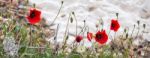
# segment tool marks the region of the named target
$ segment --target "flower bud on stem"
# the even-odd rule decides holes
[[[136,35],[136,38],[139,34],[139,32],[140,28],[139,30],[140,26],[139,28],[140,22],[141,21],[137,21],[138,27],[138,31]]]
[[[119,13],[116,13],[116,16],[118,20],[118,17]]]
[[[145,32],[146,24],[143,24],[143,29],[144,27],[142,34],[143,37],[144,30]]]

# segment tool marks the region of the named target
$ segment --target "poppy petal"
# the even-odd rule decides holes
[[[28,21],[30,24],[34,24],[40,22],[41,18],[41,11],[40,11],[36,9],[30,9],[30,13],[27,17]]]
[[[98,31],[96,34],[95,39],[98,43],[103,44],[107,42],[108,38],[107,34],[106,34],[105,30],[101,30],[103,31]]]
[[[117,32],[120,27],[119,22],[116,20],[112,19],[111,22],[111,24],[110,29],[116,32]]]

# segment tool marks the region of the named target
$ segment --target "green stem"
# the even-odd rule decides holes
[[[32,25],[30,23],[30,44],[28,45],[32,46],[32,41],[33,43],[32,38],[33,40],[32,33]]]
[[[76,16],[74,12],[72,12],[73,15],[75,19],[76,23],[76,37],[77,35],[77,24],[78,24]]]
[[[139,30],[140,30],[138,25],[138,31],[136,35],[137,38],[139,34]]]
[[[66,44],[67,40],[66,36],[67,38],[67,32],[69,24],[69,21],[71,17],[71,14],[69,14],[69,18],[68,19],[66,28],[64,38],[64,45],[62,46],[63,50],[63,52],[65,48],[64,48]]]

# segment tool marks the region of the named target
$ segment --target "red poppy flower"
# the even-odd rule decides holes
[[[112,19],[111,22],[111,24],[110,29],[115,31],[116,33],[120,27],[119,22],[116,20]]]
[[[30,9],[30,13],[27,17],[28,21],[30,24],[34,24],[40,22],[41,18],[41,11],[38,10],[34,8],[32,9]]]
[[[95,36],[95,40],[99,43],[102,44],[106,43],[108,39],[108,35],[106,34],[105,30],[101,30],[103,31],[98,31]]]
[[[83,37],[79,35],[77,36],[76,37],[76,42],[80,42],[83,38]]]
[[[90,42],[91,40],[93,36],[94,35],[90,32],[87,32],[87,38]]]

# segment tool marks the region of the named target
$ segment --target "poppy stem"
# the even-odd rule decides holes
[[[102,22],[99,21],[99,24],[103,26],[102,27],[101,31],[102,31],[104,27],[104,23],[102,18],[101,20]]]
[[[140,29],[138,25],[138,31],[136,35],[136,38],[139,34]]]
[[[121,40],[124,36],[123,37],[124,33],[126,36],[128,34],[127,30],[129,30],[129,28],[125,28],[122,36],[121,35]]]
[[[84,29],[81,30],[83,30],[83,34],[84,36],[84,32],[86,31],[86,21],[84,19],[83,23],[84,21]]]
[[[28,45],[32,46],[32,25],[30,23],[30,44]]]
[[[59,24],[58,23],[57,28],[54,39],[55,43],[57,43],[57,37],[59,28]]]
[[[131,38],[133,35],[133,33],[135,29],[135,24],[134,26],[131,34]]]
[[[88,32],[89,32],[89,28],[90,27],[86,26]]]
[[[71,17],[71,14],[69,14],[69,18],[68,19],[66,28],[65,33],[64,39],[65,37],[66,36],[69,24],[69,21]]]
[[[92,45],[92,47],[91,47],[94,53],[96,54],[97,50],[96,52],[96,48],[94,44],[95,44],[95,41]]]
[[[110,29],[108,35],[109,36],[111,32],[111,31]]]
[[[77,35],[77,26],[78,22],[76,16],[74,12],[72,12],[73,15],[75,19],[76,23],[76,37]]]
[[[84,35],[86,31],[86,21],[84,19],[84,26],[82,30],[83,34],[82,32],[82,35],[84,39]],[[84,43],[84,40],[83,43],[81,44],[83,47]]]
[[[115,32],[114,36],[114,40],[116,37],[116,33],[118,32]]]
[[[145,31],[146,25],[146,24],[143,24],[143,28],[144,28],[142,32],[142,37]]]
[[[63,47],[62,45],[63,51],[64,51],[66,43],[68,39],[67,31],[68,29],[69,23],[70,17],[71,19],[71,14],[69,14],[69,18],[68,19],[66,28],[64,38],[64,42]],[[68,32],[69,32],[69,31],[68,30]]]
[[[86,29],[86,25],[84,21],[84,27],[82,28],[80,33],[79,33],[80,35],[83,31],[83,35],[86,30],[84,29]]]
[[[61,1],[61,6],[56,16],[50,25],[51,27],[56,20],[58,16],[59,15],[63,5],[63,1]]]
[[[123,39],[125,33],[126,36],[126,32],[123,32],[122,37],[121,35],[121,39]]]
[[[41,38],[45,37],[43,35],[44,31],[43,33],[43,28],[42,24],[40,25],[42,33],[42,37]]]
[[[145,29],[144,27],[144,30],[142,32],[142,36],[143,36]]]

